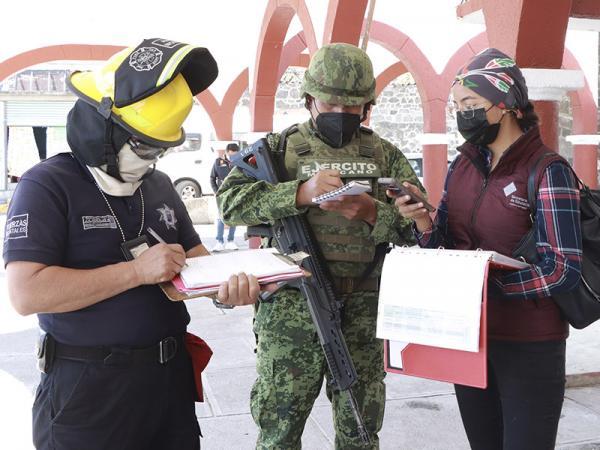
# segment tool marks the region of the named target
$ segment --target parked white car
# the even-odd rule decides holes
[[[210,183],[210,175],[214,161],[216,156],[207,145],[202,145],[201,135],[189,133],[186,141],[182,145],[169,150],[164,156],[159,159],[156,165],[156,169],[166,173],[171,179],[176,190],[182,199],[186,199],[208,195],[214,195]]]

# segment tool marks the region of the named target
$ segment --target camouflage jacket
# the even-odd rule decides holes
[[[296,193],[299,185],[302,181],[298,179],[279,183],[275,185],[249,177],[235,167],[217,191],[217,202],[221,216],[227,225],[245,225],[249,226],[272,222],[285,217],[306,213],[308,208],[296,208]],[[368,226],[367,236],[373,246],[384,243],[391,243],[399,245],[413,245],[414,241],[411,227],[412,221],[404,219],[400,216],[391,199],[384,201],[374,199],[377,211],[376,224],[372,227]],[[423,189],[411,166],[400,150],[386,140],[381,139],[385,172],[381,176],[395,178],[400,181],[408,181]],[[331,272],[337,276],[360,276],[366,264],[341,261],[329,261]],[[272,150],[278,149],[280,134],[268,134],[267,139]],[[378,275],[380,271],[379,266],[373,275]]]

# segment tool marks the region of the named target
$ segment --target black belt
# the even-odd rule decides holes
[[[372,277],[362,280],[358,277],[333,277],[333,281],[336,288],[339,294],[352,294],[353,292],[368,291],[379,291],[379,278]]]
[[[55,342],[55,358],[65,359],[78,361],[101,362],[108,365],[133,363],[132,364],[157,362],[163,364],[174,358],[178,350],[184,348],[183,337],[182,335],[175,337],[168,337],[162,340],[157,344],[150,347],[141,349],[121,347],[88,347],[74,346]]]

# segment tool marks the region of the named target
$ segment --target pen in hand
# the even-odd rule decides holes
[[[163,244],[167,244],[152,228],[148,226],[146,229],[151,236],[158,242]],[[185,264],[181,267],[188,267],[187,263],[183,263]]]

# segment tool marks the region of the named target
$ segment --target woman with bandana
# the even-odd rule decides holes
[[[579,280],[581,267],[581,235],[579,223],[579,191],[570,169],[559,155],[540,159],[550,151],[541,140],[537,116],[528,98],[527,87],[521,71],[512,59],[496,49],[488,49],[475,56],[459,72],[451,88],[458,127],[466,142],[458,148],[459,154],[448,171],[443,196],[433,221],[421,204],[408,204],[408,196],[398,197],[396,204],[403,217],[414,219],[414,231],[420,246],[431,248],[442,247],[466,250],[484,249],[511,255],[532,225],[527,192],[527,180],[534,167],[537,175],[536,220],[538,263],[520,271],[492,273],[488,284],[488,387],[484,389],[455,385],[461,417],[472,449],[546,450],[554,447],[565,387],[565,342],[568,335],[568,325],[550,296],[573,289]]]

